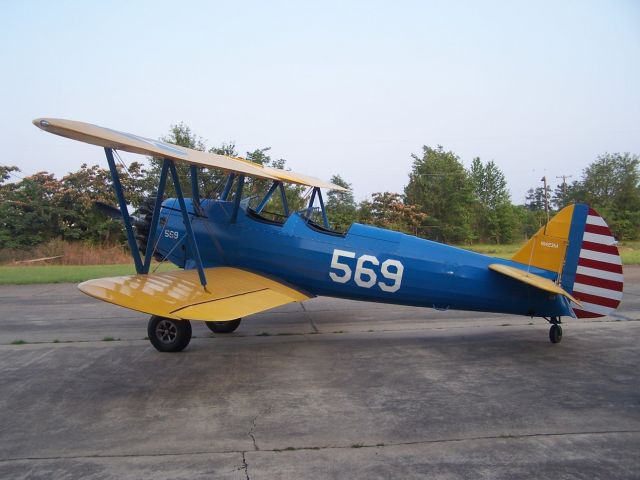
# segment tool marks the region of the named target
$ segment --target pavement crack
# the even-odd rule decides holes
[[[253,442],[254,449],[255,451],[259,451],[260,449],[257,444],[254,433],[254,429],[256,428],[256,423],[260,413],[253,418],[252,423],[251,429],[249,430],[248,434],[251,438]]]
[[[319,333],[319,330],[315,324],[312,316],[306,309],[306,308],[302,302],[300,304],[305,315],[308,319],[311,327],[313,331],[313,333]]]
[[[250,478],[248,472],[248,465],[246,461],[246,452],[242,452],[242,459],[243,469],[245,474],[246,480],[250,480]]]
[[[440,444],[460,442],[470,442],[488,440],[513,440],[544,437],[551,437],[624,434],[640,434],[640,430],[634,429],[632,430],[617,430],[574,432],[561,432],[547,433],[543,432],[519,434],[512,434],[471,437],[447,438],[402,442],[369,444],[363,443],[355,443],[347,445],[335,445],[292,447],[284,449],[263,449],[262,452],[279,453],[287,451],[324,450],[343,450],[357,448],[381,448],[398,446]],[[0,463],[30,460],[52,460],[73,459],[106,458],[176,457],[198,455],[227,454],[234,454],[241,453],[243,460],[243,470],[248,471],[248,465],[245,460],[247,451],[229,450],[205,450],[201,451],[158,453],[100,454],[72,455],[38,456],[0,458]]]

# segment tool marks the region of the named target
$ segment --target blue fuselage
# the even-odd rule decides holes
[[[354,223],[345,235],[338,235],[315,227],[295,212],[281,225],[265,221],[241,207],[235,223],[231,222],[232,202],[218,201],[203,201],[200,214],[195,216],[192,203],[186,200],[199,251],[205,267],[230,266],[246,269],[270,276],[314,295],[435,308],[495,312],[534,316],[567,316],[571,314],[565,300],[492,271],[487,267],[494,262],[526,269],[522,264],[483,255],[393,231]],[[178,266],[189,269],[195,267],[194,256],[185,239],[185,228],[176,200],[170,199],[163,204],[156,250]],[[545,270],[531,268],[532,273],[554,280],[557,275]]]

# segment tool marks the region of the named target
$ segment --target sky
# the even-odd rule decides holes
[[[330,1],[313,2],[261,1],[108,1],[0,1],[0,78],[2,165],[17,165],[25,175],[45,170],[61,176],[85,163],[106,165],[102,149],[48,134],[31,125],[32,118],[47,116],[79,120],[156,139],[167,134],[171,125],[184,122],[211,147],[234,140],[241,155],[257,148],[270,147],[273,158],[284,158],[291,169],[327,180],[336,173],[352,184],[357,201],[381,191],[403,192],[412,164],[412,154],[420,154],[424,145],[452,150],[468,168],[474,157],[494,161],[505,173],[514,203],[523,203],[528,188],[540,186],[543,174],[554,186],[562,175],[571,175],[570,181],[579,179],[584,168],[605,152],[640,152],[640,0],[578,1]],[[136,155],[122,154],[126,161],[141,160]]]

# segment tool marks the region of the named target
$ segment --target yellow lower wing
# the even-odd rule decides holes
[[[283,284],[263,276],[235,268],[226,267],[206,268],[207,290],[201,286],[196,270],[184,270],[154,274],[102,278],[81,283],[78,288],[86,294],[104,301],[148,314],[177,319],[212,321],[225,321],[232,320],[273,308],[287,303],[304,301],[312,297]]]
[[[492,270],[517,280],[548,292],[562,295],[579,305],[582,304],[557,284],[548,279],[517,268],[501,264],[492,264],[488,266]]]

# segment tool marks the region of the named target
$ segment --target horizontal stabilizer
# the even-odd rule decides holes
[[[307,300],[310,296],[281,283],[260,275],[236,268],[224,267],[204,269],[207,280],[207,291],[202,287],[196,270],[184,270],[154,274],[113,277],[91,280],[80,284],[78,288],[84,293],[104,301],[148,314],[177,319],[212,321],[229,321],[289,303]]]
[[[492,270],[514,279],[550,293],[559,294],[580,305],[580,302],[567,292],[560,286],[548,279],[517,268],[502,264],[492,264],[488,266]]]

